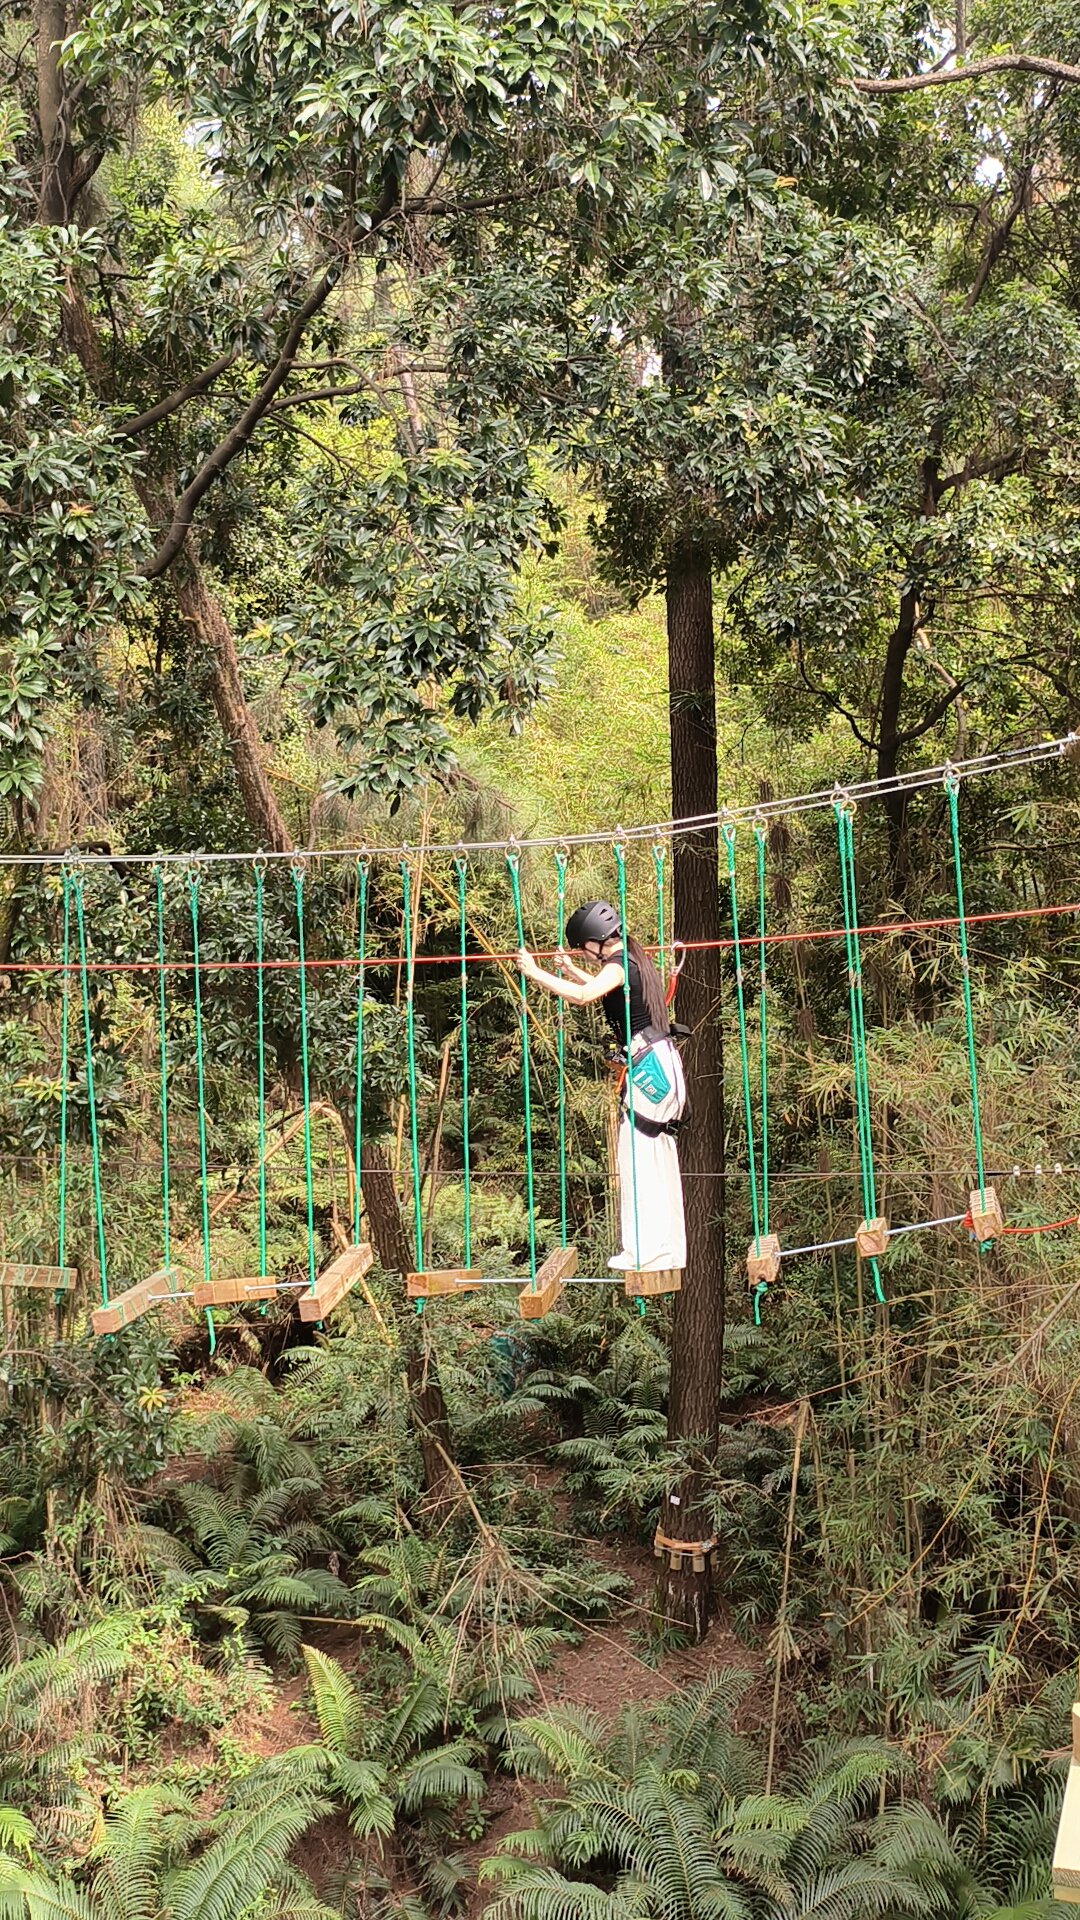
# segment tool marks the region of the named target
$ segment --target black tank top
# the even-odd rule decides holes
[[[632,1038],[651,1024],[650,1017],[643,992],[639,967],[631,954],[628,958],[630,1030]],[[603,996],[600,1003],[610,1026],[617,1039],[624,1044],[626,1039],[626,1005],[624,988],[620,985]]]

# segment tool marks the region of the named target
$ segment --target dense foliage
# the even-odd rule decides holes
[[[461,1105],[458,868],[431,848],[666,819],[685,692],[670,695],[663,650],[687,579],[709,586],[701,734],[715,671],[720,807],[883,777],[1065,733],[1075,717],[1080,630],[1080,28],[1066,0],[834,5],[827,0],[513,0],[497,7],[388,0],[16,0],[0,21],[0,849],[10,857],[97,851],[72,892],[56,864],[0,864],[0,1261],[78,1268],[70,1291],[4,1288],[0,1397],[0,1911],[16,1920],[415,1920],[487,1912],[492,1920],[1032,1918],[1043,1912],[1079,1639],[1080,1529],[1074,1235],[1078,1175],[1074,781],[1061,759],[964,784],[960,827],[972,938],[970,977],[987,1163],[1017,1235],[980,1252],[961,1224],[976,1174],[949,810],[940,786],[858,811],[858,891],[864,937],[870,1103],[882,1211],[946,1226],[893,1241],[880,1308],[847,1245],[860,1199],[835,827],[829,807],[770,822],[760,903],[753,835],[736,836],[743,928],[767,919],[772,1224],[787,1247],[836,1242],[787,1265],[756,1326],[741,1283],[751,1212],[733,973],[721,1004],[729,1163],[699,1170],[726,1221],[728,1322],[716,1444],[672,1417],[678,1303],[637,1315],[601,1288],[577,1288],[546,1321],[519,1321],[512,1288],[408,1310],[416,1190],[429,1263],[474,1262],[487,1278],[528,1274],[514,910],[499,849],[467,861],[470,1198]],[[568,1226],[589,1275],[609,1253],[611,1080],[592,1017],[565,1024]],[[686,1666],[685,1619],[652,1593],[652,1532],[690,1475],[724,1620]],[[539,1243],[560,1230],[558,1028],[536,1003],[531,1052]],[[298,1321],[289,1294],[354,1237],[358,1138],[375,1268],[322,1329]],[[625,854],[632,923],[670,938],[686,905],[648,838]],[[168,1265],[179,1295],[110,1340],[92,1338],[92,1301]],[[202,1272],[279,1276],[276,1299],[196,1316],[185,1295]],[[537,850],[522,859],[526,937],[555,946],[557,860]],[[417,1184],[410,1167],[402,884],[416,942]],[[574,850],[572,898],[616,887],[611,842]],[[759,981],[747,967],[749,1084],[759,1087]],[[919,73],[935,86],[889,96],[873,78]],[[393,841],[403,862],[333,853]]]

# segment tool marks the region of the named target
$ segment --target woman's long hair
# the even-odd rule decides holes
[[[627,934],[626,943],[628,958],[634,962],[638,971],[642,992],[649,1018],[649,1024],[670,1033],[670,1022],[662,979],[649,953],[633,935]]]

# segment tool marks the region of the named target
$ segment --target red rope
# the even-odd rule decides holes
[[[966,915],[968,926],[1080,913],[1080,901]],[[958,927],[959,921],[955,915],[929,919],[868,923],[857,928],[861,936],[891,936]],[[846,929],[830,927],[766,935],[766,945],[803,944],[844,938]],[[159,963],[156,959],[127,962],[89,961],[89,972],[156,972]],[[0,975],[20,972],[50,974],[63,972],[62,962],[49,961],[6,962],[0,969]],[[202,960],[199,967],[203,972],[257,970],[258,961]],[[354,969],[360,964],[355,957],[306,959],[305,970]],[[730,951],[737,943],[729,937],[716,940],[678,943],[688,952],[716,949]],[[468,964],[513,964],[515,952],[466,954]],[[461,965],[461,955],[415,955],[415,966]],[[383,957],[366,957],[364,967],[372,969],[405,966],[405,955]],[[283,958],[263,961],[264,971],[298,969],[298,959]],[[167,960],[166,970],[193,971],[193,963],[187,960]],[[758,934],[740,936],[739,946],[758,946]],[[539,950],[539,958],[554,958],[554,950]],[[77,963],[71,962],[67,971],[79,971]]]
[[[1080,1224],[1080,1213],[1053,1222],[1030,1225],[1006,1225],[1001,1229],[1004,1235],[1019,1237],[1061,1230]],[[973,1231],[973,1224],[969,1211],[961,1223],[962,1228]]]

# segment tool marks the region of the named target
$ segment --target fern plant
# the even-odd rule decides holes
[[[248,1780],[243,1797],[208,1822],[199,1817],[189,1797],[150,1786],[128,1795],[103,1825],[89,1856],[70,1876],[53,1872],[41,1863],[26,1864],[10,1851],[0,1854],[0,1912],[5,1920],[240,1920],[273,1912],[277,1920],[335,1920],[288,1861],[290,1852],[306,1829],[327,1809],[314,1793],[289,1784],[270,1766]]]
[[[431,1662],[418,1663],[396,1701],[364,1692],[333,1658],[307,1645],[303,1650],[320,1741],[282,1757],[303,1778],[312,1770],[323,1791],[344,1807],[356,1837],[375,1844],[376,1858],[390,1839],[403,1849],[423,1884],[443,1902],[454,1896],[466,1865],[453,1854],[462,1803],[475,1806],[483,1795],[486,1779],[476,1764],[484,1749],[485,1720],[493,1703],[481,1687],[455,1693],[446,1675],[452,1673],[453,1647],[449,1634],[442,1650],[442,1678]],[[521,1693],[511,1686],[511,1701]]]
[[[335,1573],[309,1563],[314,1554],[329,1554],[333,1544],[321,1526],[301,1516],[303,1504],[318,1486],[312,1480],[289,1479],[266,1491],[246,1495],[234,1488],[218,1489],[203,1481],[182,1485],[174,1491],[175,1531],[143,1525],[138,1536],[148,1563],[155,1569],[166,1597],[182,1594],[208,1629],[232,1631],[247,1652],[263,1649],[281,1661],[294,1659],[301,1639],[301,1614],[339,1614],[351,1610],[349,1591]]]
[[[957,1915],[971,1878],[943,1826],[919,1805],[901,1804],[879,1811],[880,1796],[901,1770],[896,1754],[874,1741],[808,1749],[774,1795],[760,1794],[756,1756],[733,1728],[733,1717],[749,1679],[727,1669],[649,1713],[625,1710],[613,1729],[581,1709],[522,1720],[511,1741],[513,1763],[551,1792],[534,1827],[507,1837],[481,1872],[499,1887],[486,1920],[720,1920],[789,1920],[812,1915],[837,1920],[914,1920]]]

